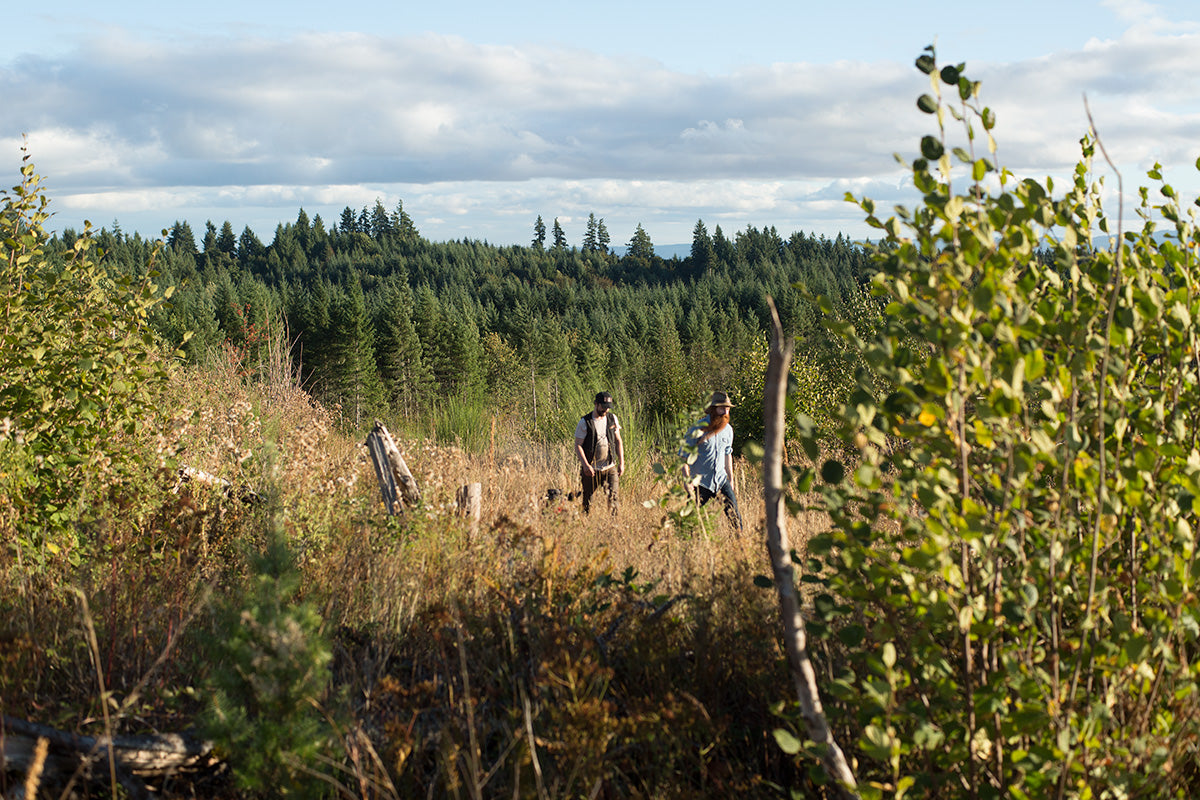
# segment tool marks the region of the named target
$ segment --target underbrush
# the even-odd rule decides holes
[[[398,516],[387,517],[365,446],[295,385],[263,389],[220,363],[175,376],[163,417],[145,447],[160,454],[139,480],[136,505],[95,493],[75,561],[53,560],[35,574],[17,562],[18,548],[5,548],[0,606],[0,711],[90,735],[183,731],[212,736],[232,772],[205,793],[235,796],[292,795],[382,797],[435,796],[727,796],[733,792],[775,797],[777,784],[795,785],[794,766],[771,739],[772,706],[788,688],[771,595],[753,584],[762,527],[758,480],[744,464],[736,472],[748,530],[734,533],[715,509],[705,509],[703,530],[678,530],[659,502],[667,490],[648,470],[623,477],[618,514],[597,507],[589,517],[566,494],[579,480],[568,444],[532,453],[527,443],[492,439],[484,454],[406,437],[403,420],[388,420],[423,493],[422,503]],[[456,508],[455,492],[472,481],[483,484],[483,516],[475,527]],[[632,440],[642,464],[659,458]],[[0,777],[4,792],[21,776]]]

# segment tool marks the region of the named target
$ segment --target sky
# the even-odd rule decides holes
[[[911,159],[935,123],[914,104],[930,83],[912,63],[932,43],[942,64],[964,63],[996,117],[997,161],[1021,177],[1068,179],[1090,116],[1124,183],[1128,209],[1154,163],[1189,200],[1200,192],[1200,5],[1180,0],[1008,0],[1004,3],[782,0],[609,2],[577,5],[542,0],[319,3],[250,0],[189,3],[49,1],[7,8],[0,71],[0,177],[5,188],[18,182],[23,146],[45,182],[54,230],[110,227],[154,237],[177,221],[188,221],[199,241],[208,222],[250,228],[266,242],[301,209],[334,225],[344,207],[402,206],[430,240],[481,239],[497,244],[529,244],[538,215],[548,227],[558,218],[570,244],[581,243],[589,213],[604,220],[614,246],[626,243],[640,223],[656,245],[690,243],[697,220],[731,235],[747,226],[859,239],[873,235],[845,193],[870,197],[882,208],[915,201],[910,179],[893,154]]]

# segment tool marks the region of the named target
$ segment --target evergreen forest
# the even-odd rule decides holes
[[[391,213],[378,200],[373,209],[345,209],[333,226],[300,210],[294,223],[279,224],[269,245],[247,227],[237,236],[230,222],[208,223],[200,242],[186,221],[172,224],[157,255],[154,241],[112,227],[94,236],[107,266],[119,272],[137,273],[153,263],[160,284],[176,287],[171,301],[156,312],[152,323],[160,335],[198,364],[229,358],[249,372],[266,362],[262,349],[285,340],[304,386],[318,401],[338,409],[347,430],[362,429],[374,416],[395,414],[410,424],[421,422],[451,438],[470,439],[488,416],[499,415],[533,441],[564,440],[596,390],[614,391],[620,411],[647,431],[658,430],[717,389],[731,391],[739,404],[734,419],[740,443],[761,434],[761,385],[769,319],[767,296],[773,297],[786,330],[800,337],[808,365],[831,385],[813,394],[814,412],[834,406],[840,348],[826,333],[815,297],[823,294],[840,314],[869,307],[865,285],[873,267],[865,249],[840,235],[833,239],[751,226],[731,236],[697,221],[689,256],[663,259],[640,224],[620,257],[611,249],[604,221],[592,215],[581,247],[567,246],[557,219],[550,244],[539,216],[529,246],[499,246],[476,240],[435,242],[424,239],[400,202]],[[49,243],[48,252],[69,252],[78,234],[68,229]]]

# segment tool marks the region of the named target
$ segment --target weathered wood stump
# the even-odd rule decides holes
[[[379,482],[384,503],[390,516],[406,509],[406,505],[413,506],[420,502],[421,496],[418,486],[391,434],[380,420],[375,420],[374,427],[366,441]]]
[[[456,496],[458,513],[468,518],[469,522],[469,533],[472,538],[477,534],[481,516],[481,503],[482,485],[478,481],[459,488]]]

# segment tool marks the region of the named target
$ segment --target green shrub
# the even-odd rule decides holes
[[[831,649],[831,720],[856,751],[863,796],[1081,797],[1192,796],[1199,785],[1200,714],[1194,496],[1200,491],[1200,380],[1196,362],[1200,291],[1193,211],[1183,212],[1170,185],[1140,190],[1139,228],[1127,232],[1101,208],[1102,181],[1091,174],[1099,137],[1089,132],[1072,184],[1056,193],[1053,181],[1018,180],[995,163],[994,113],[979,102],[979,84],[966,78],[962,65],[940,67],[931,48],[916,63],[933,87],[916,105],[938,123],[910,167],[923,202],[883,220],[869,199],[856,201],[886,238],[873,287],[888,303],[882,326],[871,334],[842,329],[870,369],[860,371],[857,391],[839,413],[839,437],[857,452],[852,468],[832,460],[803,474],[799,489],[815,488],[833,517],[832,531],[811,540],[808,581],[817,586],[809,636]],[[945,123],[958,120],[966,136],[955,145]],[[820,442],[810,434],[804,444],[815,460]]]
[[[239,786],[263,796],[320,796],[323,784],[313,771],[320,756],[329,749],[330,734],[321,710],[330,678],[328,666],[332,656],[331,647],[321,632],[322,618],[310,602],[297,601],[301,577],[279,533],[257,565],[257,572],[245,597],[232,596],[218,609],[217,624],[208,641],[210,672],[206,680],[210,703],[205,724],[219,751],[230,763]]]
[[[148,315],[171,294],[153,284],[153,269],[144,278],[112,277],[93,259],[90,228],[86,228],[61,259],[50,260],[44,252],[48,201],[27,155],[21,167],[22,182],[0,196],[0,376],[0,495],[7,496],[13,522],[0,530],[10,550],[26,563],[40,564],[57,557],[79,562],[78,522],[87,517],[89,505],[120,494],[122,486],[156,469],[137,436],[154,416],[157,395],[167,380],[166,355],[147,323]]]

